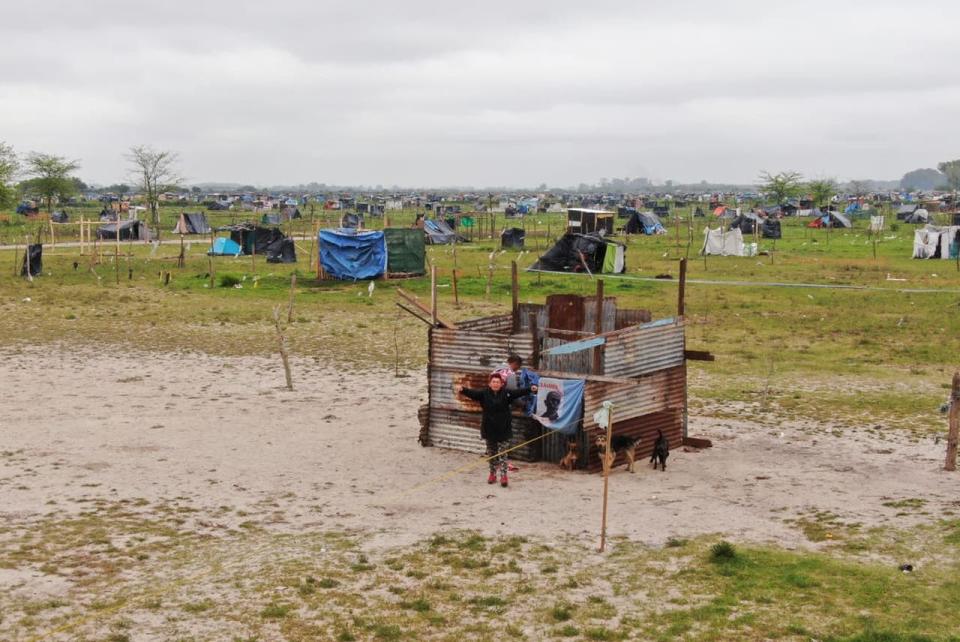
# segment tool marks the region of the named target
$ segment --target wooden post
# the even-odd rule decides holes
[[[120,239],[120,218],[118,212],[115,225],[115,267],[116,283],[118,286],[120,281],[119,274],[119,261]]]
[[[460,308],[458,293],[458,270],[453,268],[452,273],[452,284],[453,292],[455,300],[455,308],[458,309]]]
[[[678,296],[678,317],[684,317],[685,311],[685,286],[687,266],[687,259],[683,257],[680,261],[679,289]]]
[[[608,424],[606,430],[606,449],[602,456],[603,476],[603,493],[602,512],[601,535],[599,551],[604,553],[605,547],[607,520],[608,494],[609,471],[612,463],[612,444],[613,410],[611,406],[608,416]]]
[[[293,390],[292,376],[289,364],[288,355],[286,348],[286,341],[280,326],[280,310],[279,306],[274,306],[273,313],[278,340],[278,345],[284,369],[286,382],[286,386],[288,390]]]
[[[316,240],[317,232],[314,225],[311,221],[311,229],[313,230],[313,234],[311,238],[310,252],[309,257],[308,270],[312,270],[314,257],[314,245]],[[312,220],[312,213],[311,218]]]
[[[531,364],[532,368],[537,369],[540,367],[540,350],[539,332],[537,320],[537,315],[534,311],[528,314],[530,331],[532,336],[533,350],[531,358]]]
[[[603,333],[603,313],[604,291],[604,280],[598,279],[596,283],[596,299],[594,332],[598,335]],[[603,351],[603,346],[597,346],[593,348],[593,374],[602,374],[603,365],[602,360]]]
[[[431,316],[432,326],[436,327],[438,323],[437,296],[436,264],[431,264]]]
[[[56,241],[53,223],[52,219],[48,219],[48,222],[51,239],[51,243],[52,247],[56,248]]]
[[[296,283],[296,273],[294,272],[291,276],[290,293],[289,298],[287,320],[288,324],[292,322],[293,320],[294,303]]]
[[[958,445],[958,438],[960,438],[960,372],[955,372],[952,382],[952,387],[949,412],[949,430],[948,434],[945,466],[945,470],[950,471],[956,471],[956,464]]]
[[[180,237],[180,250],[177,263],[178,268],[183,268],[185,261],[184,236],[181,232]]]
[[[517,262],[515,260],[511,262],[511,276],[512,330],[513,333],[518,332],[520,324],[519,313],[519,295],[518,272]]]
[[[212,256],[208,256],[208,262],[210,278],[210,287],[211,289],[215,288],[215,270]]]

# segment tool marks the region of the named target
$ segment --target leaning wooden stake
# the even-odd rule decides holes
[[[455,308],[459,310],[460,306],[458,292],[458,270],[454,269],[452,272],[452,286],[455,302]]]
[[[609,473],[613,458],[612,445],[613,410],[611,406],[608,410],[606,434],[606,447],[604,452],[601,456],[603,468],[603,494],[602,513],[601,534],[599,551],[604,553],[605,547],[607,521],[608,491]]]
[[[286,340],[280,325],[280,306],[275,306],[273,310],[275,325],[278,341],[278,345],[284,369],[286,382],[286,386],[288,390],[293,390],[292,376],[289,364],[289,360],[286,345]]]
[[[437,280],[436,265],[432,263],[431,268],[431,321],[433,327],[437,327],[438,323],[437,294]]]
[[[519,297],[518,266],[516,260],[511,262],[511,302],[512,332],[515,333],[519,332],[520,325],[519,310]]]
[[[958,438],[960,438],[960,372],[955,372],[952,382],[952,387],[949,412],[949,429],[947,441],[947,446],[945,466],[945,470],[952,471],[956,470],[956,463],[958,447]]]
[[[296,273],[291,274],[291,280],[289,302],[288,307],[287,322],[290,323],[293,321],[294,304],[296,284]]]
[[[679,290],[678,293],[678,317],[682,318],[685,314],[685,290],[687,266],[687,259],[685,258],[680,260]]]

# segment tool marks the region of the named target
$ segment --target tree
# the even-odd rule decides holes
[[[851,180],[848,185],[848,191],[858,198],[866,197],[870,192],[870,182],[865,180]]]
[[[917,189],[922,190],[934,190],[946,184],[947,180],[943,173],[937,170],[929,168],[921,168],[906,173],[901,179],[899,183],[900,188],[910,191]]]
[[[54,198],[61,200],[77,192],[77,186],[70,174],[81,166],[78,160],[69,160],[64,157],[48,154],[33,152],[26,158],[27,172],[34,177],[24,185],[33,191],[47,202],[47,211],[51,213]]]
[[[760,181],[759,188],[769,197],[774,197],[776,205],[781,205],[789,198],[798,195],[801,190],[802,175],[798,172],[792,171],[783,171],[776,174],[772,174],[767,171],[763,171],[759,177]]]
[[[19,160],[13,148],[0,140],[0,208],[11,207],[14,199],[15,193],[12,183],[20,168]]]
[[[815,206],[824,206],[837,192],[837,187],[836,182],[832,179],[822,179],[811,181],[806,185]]]
[[[946,177],[948,186],[955,191],[960,190],[960,159],[939,163],[938,168]]]
[[[128,159],[131,165],[131,172],[137,183],[139,189],[143,192],[146,204],[151,214],[151,223],[159,229],[160,220],[159,215],[159,195],[165,191],[177,187],[181,179],[176,173],[175,166],[178,160],[178,156],[175,152],[163,150],[156,150],[148,146],[141,145],[132,147],[128,155]]]

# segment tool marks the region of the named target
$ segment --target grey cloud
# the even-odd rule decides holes
[[[809,2],[802,9],[759,2],[529,2],[443,3],[430,0],[407,2],[146,2],[37,0],[6,5],[0,31],[0,138],[23,150],[39,149],[83,158],[83,177],[108,183],[125,177],[123,151],[136,142],[177,149],[190,179],[269,183],[317,180],[331,183],[564,185],[605,176],[652,175],[659,178],[752,181],[760,169],[795,168],[810,174],[889,177],[957,155],[960,79],[953,68],[960,46],[952,31],[960,16],[957,2]]]

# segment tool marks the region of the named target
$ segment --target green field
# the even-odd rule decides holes
[[[759,240],[760,257],[698,257],[704,223],[717,224],[712,219],[692,219],[685,209],[662,237],[628,237],[627,276],[605,279],[605,291],[618,297],[622,306],[650,309],[656,317],[676,314],[678,259],[689,256],[686,310],[689,348],[713,351],[716,363],[691,363],[692,404],[696,412],[749,414],[754,419],[806,418],[838,424],[905,428],[920,434],[944,427],[936,409],[944,399],[960,343],[960,272],[955,261],[910,259],[914,226],[895,223],[875,242],[860,219],[852,230],[813,230],[802,219],[784,220],[782,240]],[[121,243],[119,266],[114,264],[115,245],[107,243],[80,256],[78,247],[45,246],[44,276],[30,283],[16,276],[14,251],[0,252],[1,278],[2,342],[83,341],[128,342],[158,350],[190,349],[229,354],[270,353],[273,349],[272,306],[287,305],[291,272],[297,274],[295,313],[289,332],[292,354],[347,360],[361,367],[425,364],[425,326],[398,310],[392,290],[399,286],[428,299],[429,278],[377,282],[371,298],[366,284],[316,280],[308,258],[312,245],[309,220],[286,224],[287,232],[299,235],[297,265],[269,265],[260,257],[207,259],[208,239],[188,240],[185,267],[177,268],[178,239],[167,233],[166,242],[154,253],[142,243]],[[564,215],[540,215],[525,218],[529,241],[523,253],[498,251],[498,241],[488,238],[457,246],[429,246],[428,257],[438,268],[441,313],[459,319],[505,312],[509,308],[511,260],[521,267],[521,300],[539,302],[554,292],[593,294],[596,285],[589,276],[523,273],[563,227]],[[45,223],[0,227],[8,242],[46,227]],[[210,215],[214,226],[244,217],[227,212]],[[414,212],[391,213],[391,225],[408,225]],[[335,213],[316,211],[314,226],[335,222]],[[164,208],[164,229],[170,230],[179,208]],[[459,306],[455,305],[450,273],[457,266]],[[164,287],[159,275],[169,270],[172,281]],[[844,287],[791,287],[789,283]],[[491,264],[494,277],[487,295]],[[505,225],[501,214],[494,229]]]

